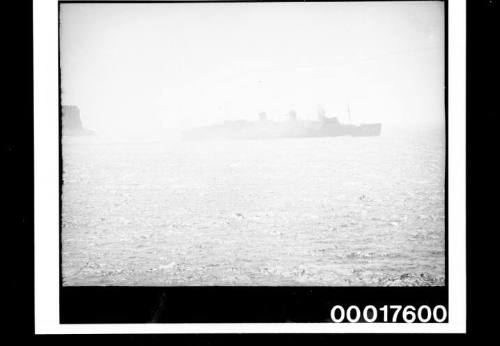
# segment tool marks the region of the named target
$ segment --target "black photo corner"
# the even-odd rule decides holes
[[[61,302],[60,313],[61,323],[134,323],[273,322],[330,322],[330,307],[336,303],[349,305],[352,301],[360,305],[372,302],[366,292],[370,289],[381,303],[406,302],[431,304],[448,302],[447,286],[442,287],[381,287],[373,288],[351,287],[173,287],[61,287],[60,298]],[[3,228],[4,239],[3,264],[5,272],[3,285],[7,291],[4,304],[7,319],[6,332],[21,338],[34,336],[34,161],[33,114],[34,110],[33,89],[33,16],[31,1],[11,1],[3,15],[11,20],[2,22],[7,43],[3,56],[7,63],[5,70],[8,74],[4,104],[10,106],[5,114],[2,140],[3,174],[3,200],[2,215],[8,222]],[[482,186],[496,171],[492,162],[496,161],[495,134],[490,135],[488,130],[495,131],[498,114],[498,70],[499,58],[497,49],[498,14],[499,0],[475,0],[467,2],[467,107],[467,139],[466,143],[467,163],[467,334],[476,334],[493,319],[487,318],[486,309],[492,309],[492,302],[496,300],[493,250],[486,249],[495,243],[488,239],[496,230],[495,223],[489,224],[490,216],[494,218],[496,204],[482,199],[485,193],[494,195],[491,186]],[[473,174],[489,166],[485,176]],[[472,142],[483,149],[472,153]]]

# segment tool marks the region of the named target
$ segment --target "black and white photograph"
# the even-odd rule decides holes
[[[489,48],[497,0],[334,0],[330,1],[174,0],[28,0],[9,12],[16,23],[7,39],[17,44],[11,51],[8,71],[17,76],[10,88],[16,110],[6,126],[7,216],[14,222],[5,231],[13,265],[7,265],[9,331],[15,334],[54,335],[122,334],[126,338],[186,336],[205,343],[234,336],[264,336],[268,341],[285,336],[288,342],[303,333],[319,341],[342,334],[470,334],[474,307],[469,282],[478,282],[472,266],[470,227],[476,228],[466,197],[479,189],[471,187],[470,164],[471,113],[481,129],[495,111],[484,102],[493,98],[494,87],[472,86],[484,78],[491,79],[488,64],[496,60]],[[473,64],[471,56],[487,54],[484,64]]]
[[[446,170],[445,53],[445,3],[441,1],[382,2],[158,3],[59,3],[59,21],[61,189],[61,278],[63,287],[80,286],[445,286],[446,278],[445,178]]]

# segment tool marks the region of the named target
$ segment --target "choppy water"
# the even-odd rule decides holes
[[[203,143],[199,142],[141,142],[127,143],[88,137],[69,137],[63,139],[63,158],[62,263],[64,285],[325,285],[338,286],[363,285],[443,285],[445,272],[444,189],[444,138],[442,133],[429,132],[366,138],[307,138]]]

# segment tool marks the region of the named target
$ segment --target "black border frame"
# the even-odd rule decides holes
[[[62,214],[59,212],[59,293],[59,308],[60,324],[82,323],[251,323],[330,322],[330,308],[336,304],[347,306],[353,304],[360,306],[371,305],[380,306],[386,304],[413,305],[418,306],[423,304],[434,306],[439,304],[448,307],[448,268],[449,262],[448,237],[448,0],[440,0],[444,2],[445,62],[445,160],[445,285],[437,287],[378,287],[338,286],[334,287],[272,286],[251,287],[247,286],[174,286],[170,287],[84,286],[62,286]],[[66,3],[193,3],[259,2],[257,1],[59,1],[58,5],[60,21],[60,5]],[[60,55],[59,51],[59,174],[59,210],[62,211],[62,183],[61,84]],[[297,2],[295,1],[267,1],[271,2]],[[349,0],[331,1],[344,2]],[[60,40],[60,25],[58,35]]]

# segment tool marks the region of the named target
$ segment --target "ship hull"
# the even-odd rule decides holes
[[[316,137],[338,137],[342,136],[363,137],[381,136],[381,123],[355,125],[335,124],[319,124],[316,122],[308,122],[275,125],[275,124],[244,123],[215,125],[207,127],[202,127],[189,130],[182,133],[182,138],[188,140],[238,139],[264,139],[287,138]]]
[[[381,124],[379,123],[375,123],[373,124],[363,124],[358,127],[351,136],[380,136],[381,132]]]

